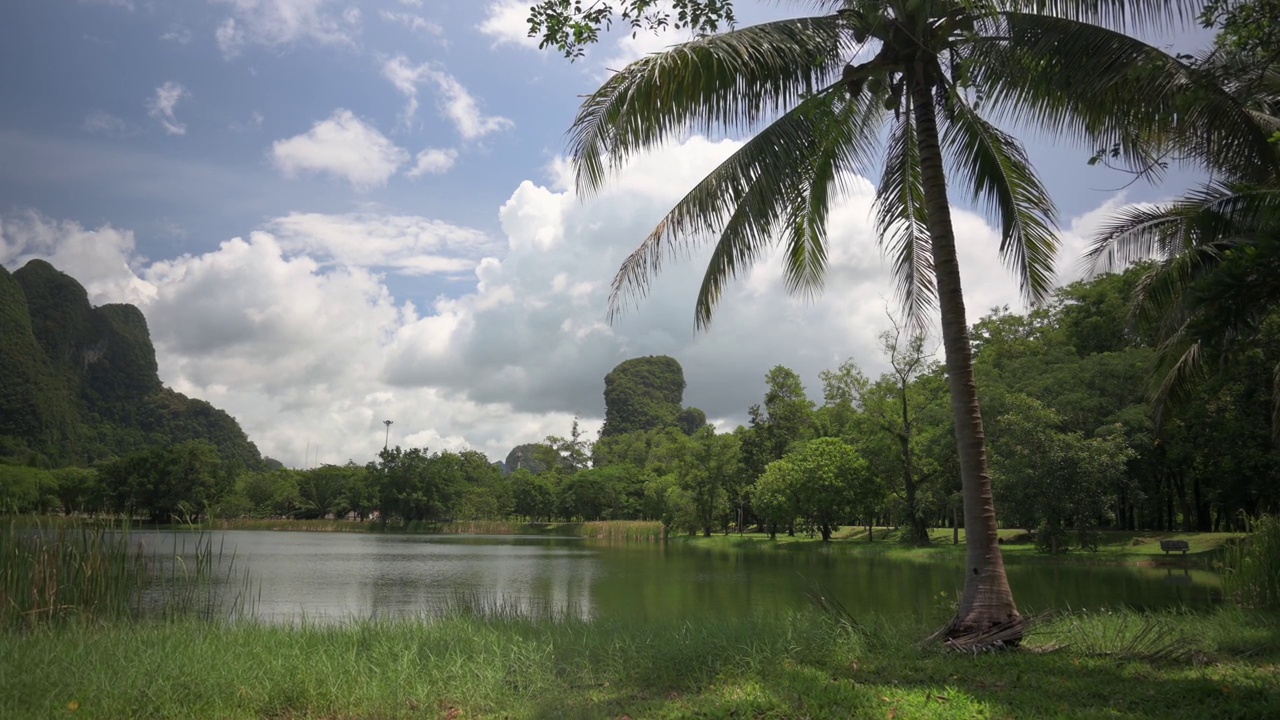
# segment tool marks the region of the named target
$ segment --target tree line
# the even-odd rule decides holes
[[[870,378],[852,360],[821,373],[814,399],[797,373],[780,364],[766,374],[762,399],[747,408],[748,423],[726,432],[687,420],[702,411],[681,408],[684,375],[674,358],[630,359],[611,372],[605,414],[627,431],[603,432],[593,443],[574,424],[568,435],[520,446],[499,464],[479,452],[389,448],[368,464],[248,471],[226,462],[209,442],[194,441],[131,453],[88,468],[45,469],[0,464],[0,503],[22,511],[122,512],[161,521],[205,517],[375,518],[394,523],[497,519],[543,522],[598,520],[661,520],[671,532],[705,534],[756,529],[771,533],[810,533],[828,540],[840,526],[903,526],[913,541],[927,543],[929,528],[960,526],[960,485],[944,368],[934,359],[937,343],[898,324],[880,337],[886,372]],[[1003,527],[1027,528],[1047,551],[1091,546],[1098,529],[1209,531],[1240,529],[1245,517],[1280,508],[1280,457],[1272,437],[1271,370],[1280,360],[1280,323],[1271,323],[1228,372],[1215,374],[1197,386],[1195,398],[1156,414],[1144,395],[1157,340],[1127,322],[1133,289],[1150,268],[1140,267],[1059,288],[1049,303],[1023,315],[995,308],[972,327],[993,487]],[[666,410],[635,414],[631,409],[660,406]]]

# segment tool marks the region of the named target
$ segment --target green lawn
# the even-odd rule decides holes
[[[929,627],[873,625],[855,630],[814,611],[751,619],[692,623],[489,621],[463,616],[435,622],[390,622],[292,627],[198,624],[63,626],[0,635],[0,718],[448,718],[1040,718],[1195,719],[1280,717],[1280,618],[1229,610],[1203,615],[1096,615],[1062,618],[1042,627],[1021,650],[972,656],[917,645]]]
[[[1174,562],[1203,563],[1217,557],[1226,543],[1244,537],[1244,533],[1170,533],[1139,531],[1099,531],[1098,551],[1071,550],[1055,557],[1039,552],[1033,543],[1026,542],[1025,531],[1018,529],[1001,529],[998,534],[1005,542],[1001,549],[1006,557],[1029,557],[1068,561],[1129,563]],[[905,531],[901,529],[875,528],[873,541],[869,543],[866,528],[846,528],[835,534],[829,546],[833,551],[846,552],[889,554],[904,558],[937,558],[964,553],[965,532],[960,530],[957,544],[953,544],[953,535],[951,529],[934,529],[930,530],[931,546],[917,547],[903,543]],[[681,537],[674,540],[712,547],[795,550],[822,546],[820,538],[799,534],[793,538],[781,533],[773,540],[763,533],[731,534],[708,537]],[[1160,549],[1159,542],[1162,538],[1187,540],[1190,549],[1186,556],[1178,552],[1167,554]]]

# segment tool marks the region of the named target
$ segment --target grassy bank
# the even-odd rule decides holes
[[[418,534],[559,535],[632,542],[655,542],[664,540],[662,523],[655,521],[615,521],[532,523],[497,520],[397,523],[362,522],[342,520],[242,519],[220,519],[194,528],[225,530],[303,531],[308,532],[377,532]],[[1184,562],[1201,563],[1219,557],[1226,546],[1243,537],[1243,533],[1199,533],[1101,530],[1097,533],[1098,547],[1096,551],[1073,550],[1051,559],[1131,563],[1154,562]],[[928,558],[963,553],[965,531],[958,532],[958,544],[953,544],[953,532],[946,527],[930,530],[931,546],[917,547],[904,543],[905,530],[882,527],[874,528],[874,539],[869,541],[866,527],[843,527],[826,547],[845,552],[888,554],[904,557]],[[761,532],[700,537],[670,536],[672,540],[712,547],[797,550],[821,547],[820,539],[802,534],[792,537],[780,534],[773,540]],[[1025,531],[1018,529],[1003,529],[998,532],[1005,543],[1002,548],[1005,556],[1051,558],[1027,541]],[[1166,539],[1186,540],[1189,544],[1190,552],[1165,554],[1158,543]]]
[[[462,615],[435,622],[391,622],[293,627],[197,623],[62,625],[0,635],[0,716],[30,718],[80,717],[251,718],[617,718],[626,717],[875,718],[1259,718],[1280,716],[1280,618],[1225,610],[1204,616],[1127,614],[1072,616],[1049,623],[1027,641],[1031,649],[972,657],[916,645],[928,628],[878,625],[854,630],[813,611],[752,619],[662,623],[487,620]]]
[[[1003,529],[998,532],[1003,542],[1002,551],[1006,558],[1033,558],[1051,561],[1116,563],[1175,563],[1204,564],[1220,558],[1224,549],[1245,536],[1240,533],[1173,533],[1138,531],[1099,531],[1097,551],[1075,549],[1056,556],[1039,552],[1033,543],[1025,542],[1025,530]],[[960,530],[957,544],[953,544],[953,535],[951,529],[934,529],[930,531],[931,545],[917,548],[904,542],[905,529],[875,528],[873,540],[869,541],[866,529],[845,527],[825,547],[829,551],[865,554],[879,554],[906,559],[946,558],[964,553],[965,532]],[[761,533],[736,534],[681,538],[680,541],[711,547],[743,549],[811,550],[824,547],[820,539],[799,534],[793,538],[780,533],[774,540]],[[1185,555],[1178,552],[1167,554],[1160,549],[1160,539],[1186,540],[1190,551]]]

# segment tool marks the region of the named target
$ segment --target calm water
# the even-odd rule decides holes
[[[740,551],[691,547],[679,542],[666,545],[610,545],[581,539],[519,536],[398,536],[332,533],[230,531],[213,534],[213,548],[223,547],[224,560],[234,552],[233,586],[242,584],[245,570],[256,585],[254,615],[272,621],[418,616],[439,613],[462,602],[538,614],[550,612],[585,617],[721,617],[807,606],[806,590],[816,583],[831,597],[839,599],[856,617],[875,614],[926,615],[940,603],[950,606],[963,581],[960,562],[907,561],[851,555],[837,547],[818,550]],[[1019,606],[1024,612],[1058,608],[1206,606],[1218,601],[1218,579],[1213,573],[1180,569],[1055,565],[1033,559],[1007,559],[1007,571]],[[171,554],[174,542],[190,550],[194,537],[160,533],[146,536],[146,546],[161,554]]]

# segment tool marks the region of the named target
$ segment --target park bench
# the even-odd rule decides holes
[[[1189,549],[1189,543],[1185,540],[1160,540],[1160,548],[1167,554],[1172,551],[1180,551],[1185,555]]]

